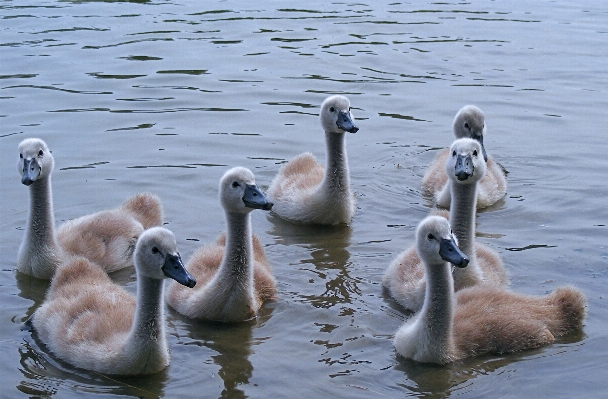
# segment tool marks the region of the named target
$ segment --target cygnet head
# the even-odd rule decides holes
[[[346,97],[339,95],[335,95],[327,98],[323,103],[321,107],[320,118],[323,128],[326,133],[341,133],[345,132],[356,133],[359,129],[354,123],[354,119],[350,110],[350,102]]]
[[[485,117],[483,112],[477,107],[473,105],[467,105],[461,108],[455,117],[453,124],[453,130],[456,138],[469,138],[477,140],[480,144],[484,159],[487,163],[487,154],[483,143],[483,139],[486,132]]]
[[[482,156],[482,148],[478,141],[468,138],[462,138],[453,142],[450,148],[450,156],[447,161],[445,167],[446,173],[451,180],[459,184],[475,184],[483,177],[486,171],[486,163]]]
[[[255,209],[270,210],[274,204],[268,201],[255,184],[255,176],[249,169],[242,167],[236,167],[227,171],[221,179],[219,190],[221,203],[225,210],[229,212],[248,213]]]
[[[54,160],[46,144],[43,140],[36,138],[22,140],[18,147],[20,156],[18,163],[18,170],[21,175],[21,183],[28,186],[36,181],[46,178],[50,175],[54,167]]]
[[[418,255],[421,259],[425,259],[429,265],[435,265],[449,262],[458,267],[463,268],[469,264],[469,258],[457,247],[457,240],[450,227],[448,220],[443,217],[437,216],[429,216],[422,221],[418,226],[416,235],[417,239],[417,244],[416,246]]]
[[[153,279],[161,280],[168,277],[173,279],[183,285],[191,288],[195,286],[196,280],[186,270],[184,266],[180,255],[178,251],[175,236],[171,231],[161,227],[155,227],[146,230],[141,234],[137,242],[134,253],[134,259],[137,269],[138,276],[144,276]]]

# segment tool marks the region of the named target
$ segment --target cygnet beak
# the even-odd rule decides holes
[[[341,130],[346,131],[352,133],[356,133],[359,129],[354,123],[351,117],[350,112],[344,111],[340,111],[338,117],[336,124]]]
[[[173,279],[179,283],[187,287],[191,288],[196,285],[196,279],[191,275],[188,272],[185,268],[181,259],[181,257],[178,252],[177,254],[167,254],[162,270],[165,275],[166,276]]]
[[[256,209],[260,209],[268,211],[272,209],[273,203],[268,201],[263,194],[259,190],[256,185],[250,185],[246,184],[245,192],[242,199],[246,207]]]
[[[471,155],[464,156],[462,155],[458,155],[455,167],[455,175],[460,182],[466,180],[473,175],[474,169],[475,169],[473,163]]]
[[[467,266],[469,262],[469,258],[460,250],[453,239],[442,239],[440,243],[440,248],[439,253],[442,259],[451,263],[456,267],[463,268]]]
[[[24,161],[21,181],[24,185],[28,186],[32,184],[40,176],[41,168],[35,157],[31,159],[23,159],[23,163]]]

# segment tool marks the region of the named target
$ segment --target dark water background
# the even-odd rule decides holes
[[[463,397],[605,398],[608,386],[604,357],[608,356],[606,160],[608,25],[608,4],[602,1],[472,2],[417,3],[192,1],[0,1],[0,371],[1,397],[185,397],[263,398],[342,397],[346,398]],[[47,283],[15,273],[16,255],[27,217],[28,192],[17,175],[17,144],[26,137],[43,137],[56,159],[53,183],[56,222],[118,205],[125,197],[142,190],[156,192],[163,200],[168,228],[175,232],[182,255],[186,260],[198,246],[215,238],[225,225],[217,196],[218,179],[229,167],[240,165],[252,168],[264,190],[283,162],[306,150],[324,159],[323,139],[317,115],[324,97],[337,93],[349,96],[360,131],[347,137],[352,182],[359,206],[351,227],[325,228],[293,226],[259,211],[252,213],[254,229],[264,244],[278,281],[279,299],[265,306],[256,321],[233,325],[192,322],[169,310],[167,323],[173,364],[160,374],[138,378],[111,378],[74,368],[51,357],[22,325],[43,299]],[[439,367],[406,362],[395,355],[390,338],[407,316],[381,292],[380,278],[393,257],[412,242],[414,230],[432,204],[420,195],[420,179],[438,150],[452,143],[451,122],[458,108],[471,102],[485,111],[488,128],[487,149],[508,171],[508,193],[504,201],[478,215],[478,239],[499,250],[510,272],[513,290],[541,295],[567,283],[581,288],[588,297],[588,317],[583,331],[542,349],[506,356],[486,356]],[[113,276],[135,290],[131,270]]]

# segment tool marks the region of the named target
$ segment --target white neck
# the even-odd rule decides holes
[[[51,182],[49,177],[36,181],[29,186],[30,196],[30,203],[28,221],[24,238],[19,251],[18,260],[18,270],[25,273],[41,278],[50,278],[61,261],[63,254],[56,238],[53,210]]]
[[[234,213],[226,212],[226,218],[227,222],[226,245],[224,255],[220,270],[229,275],[234,279],[236,284],[247,285],[252,281],[253,273],[253,247],[250,214]]]
[[[335,133],[326,133],[327,158],[325,175],[323,181],[320,186],[320,190],[331,196],[348,196],[350,192],[350,186],[348,166],[347,155],[345,147],[345,132]]]
[[[209,283],[209,304],[213,309],[214,319],[229,321],[236,320],[240,321],[253,316],[256,305],[254,295],[253,270],[254,266],[252,232],[251,227],[250,214],[226,212],[227,227],[225,248],[222,262],[215,276]]]
[[[138,369],[141,373],[157,371],[167,365],[169,359],[167,343],[165,332],[165,318],[163,301],[164,281],[138,275],[137,304],[132,327],[124,344],[122,353],[123,359],[121,363],[127,369]]]
[[[453,347],[452,341],[454,306],[454,288],[450,264],[444,263],[426,267],[426,275],[427,280],[425,298],[423,306],[420,312],[419,320],[423,323],[420,332],[424,341],[421,345],[421,351],[426,351],[425,359],[420,359],[425,361],[443,362],[450,357]]]
[[[450,217],[449,222],[458,241],[458,246],[462,252],[468,256],[470,261],[466,268],[455,268],[453,273],[455,290],[459,290],[465,287],[474,285],[482,281],[482,273],[477,261],[475,250],[475,227],[477,187],[477,183],[473,184],[461,184],[451,181],[451,194]]]

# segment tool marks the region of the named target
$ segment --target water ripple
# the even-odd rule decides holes
[[[106,74],[98,72],[90,72],[92,73],[87,73],[87,75],[92,76],[99,79],[132,79],[136,78],[145,77],[146,75],[139,74],[135,75],[122,75]]]
[[[200,107],[166,109],[158,110],[147,110],[113,109],[102,107],[96,107],[94,108],[79,108],[55,110],[48,111],[46,112],[59,113],[67,113],[90,112],[98,112],[121,113],[141,113],[145,114],[170,113],[197,111],[212,112],[234,112],[249,111],[245,109],[217,108],[198,108]]]
[[[160,74],[177,74],[196,75],[202,75],[209,74],[207,70],[160,70],[155,73]]]
[[[29,88],[49,90],[53,90],[70,93],[79,94],[87,94],[102,95],[113,94],[112,92],[102,91],[85,91],[70,89],[65,89],[53,86],[28,85],[17,85],[13,86],[7,86],[2,89],[25,88]]]
[[[173,41],[173,39],[171,38],[152,38],[148,39],[136,40],[122,42],[118,43],[103,45],[98,46],[88,45],[81,47],[84,49],[100,49],[117,47],[121,46],[134,44],[146,42],[167,41]]]
[[[120,131],[124,131],[135,130],[151,128],[157,124],[153,123],[145,123],[147,124],[142,124],[132,127],[121,128],[109,129],[105,131],[107,132]]]

